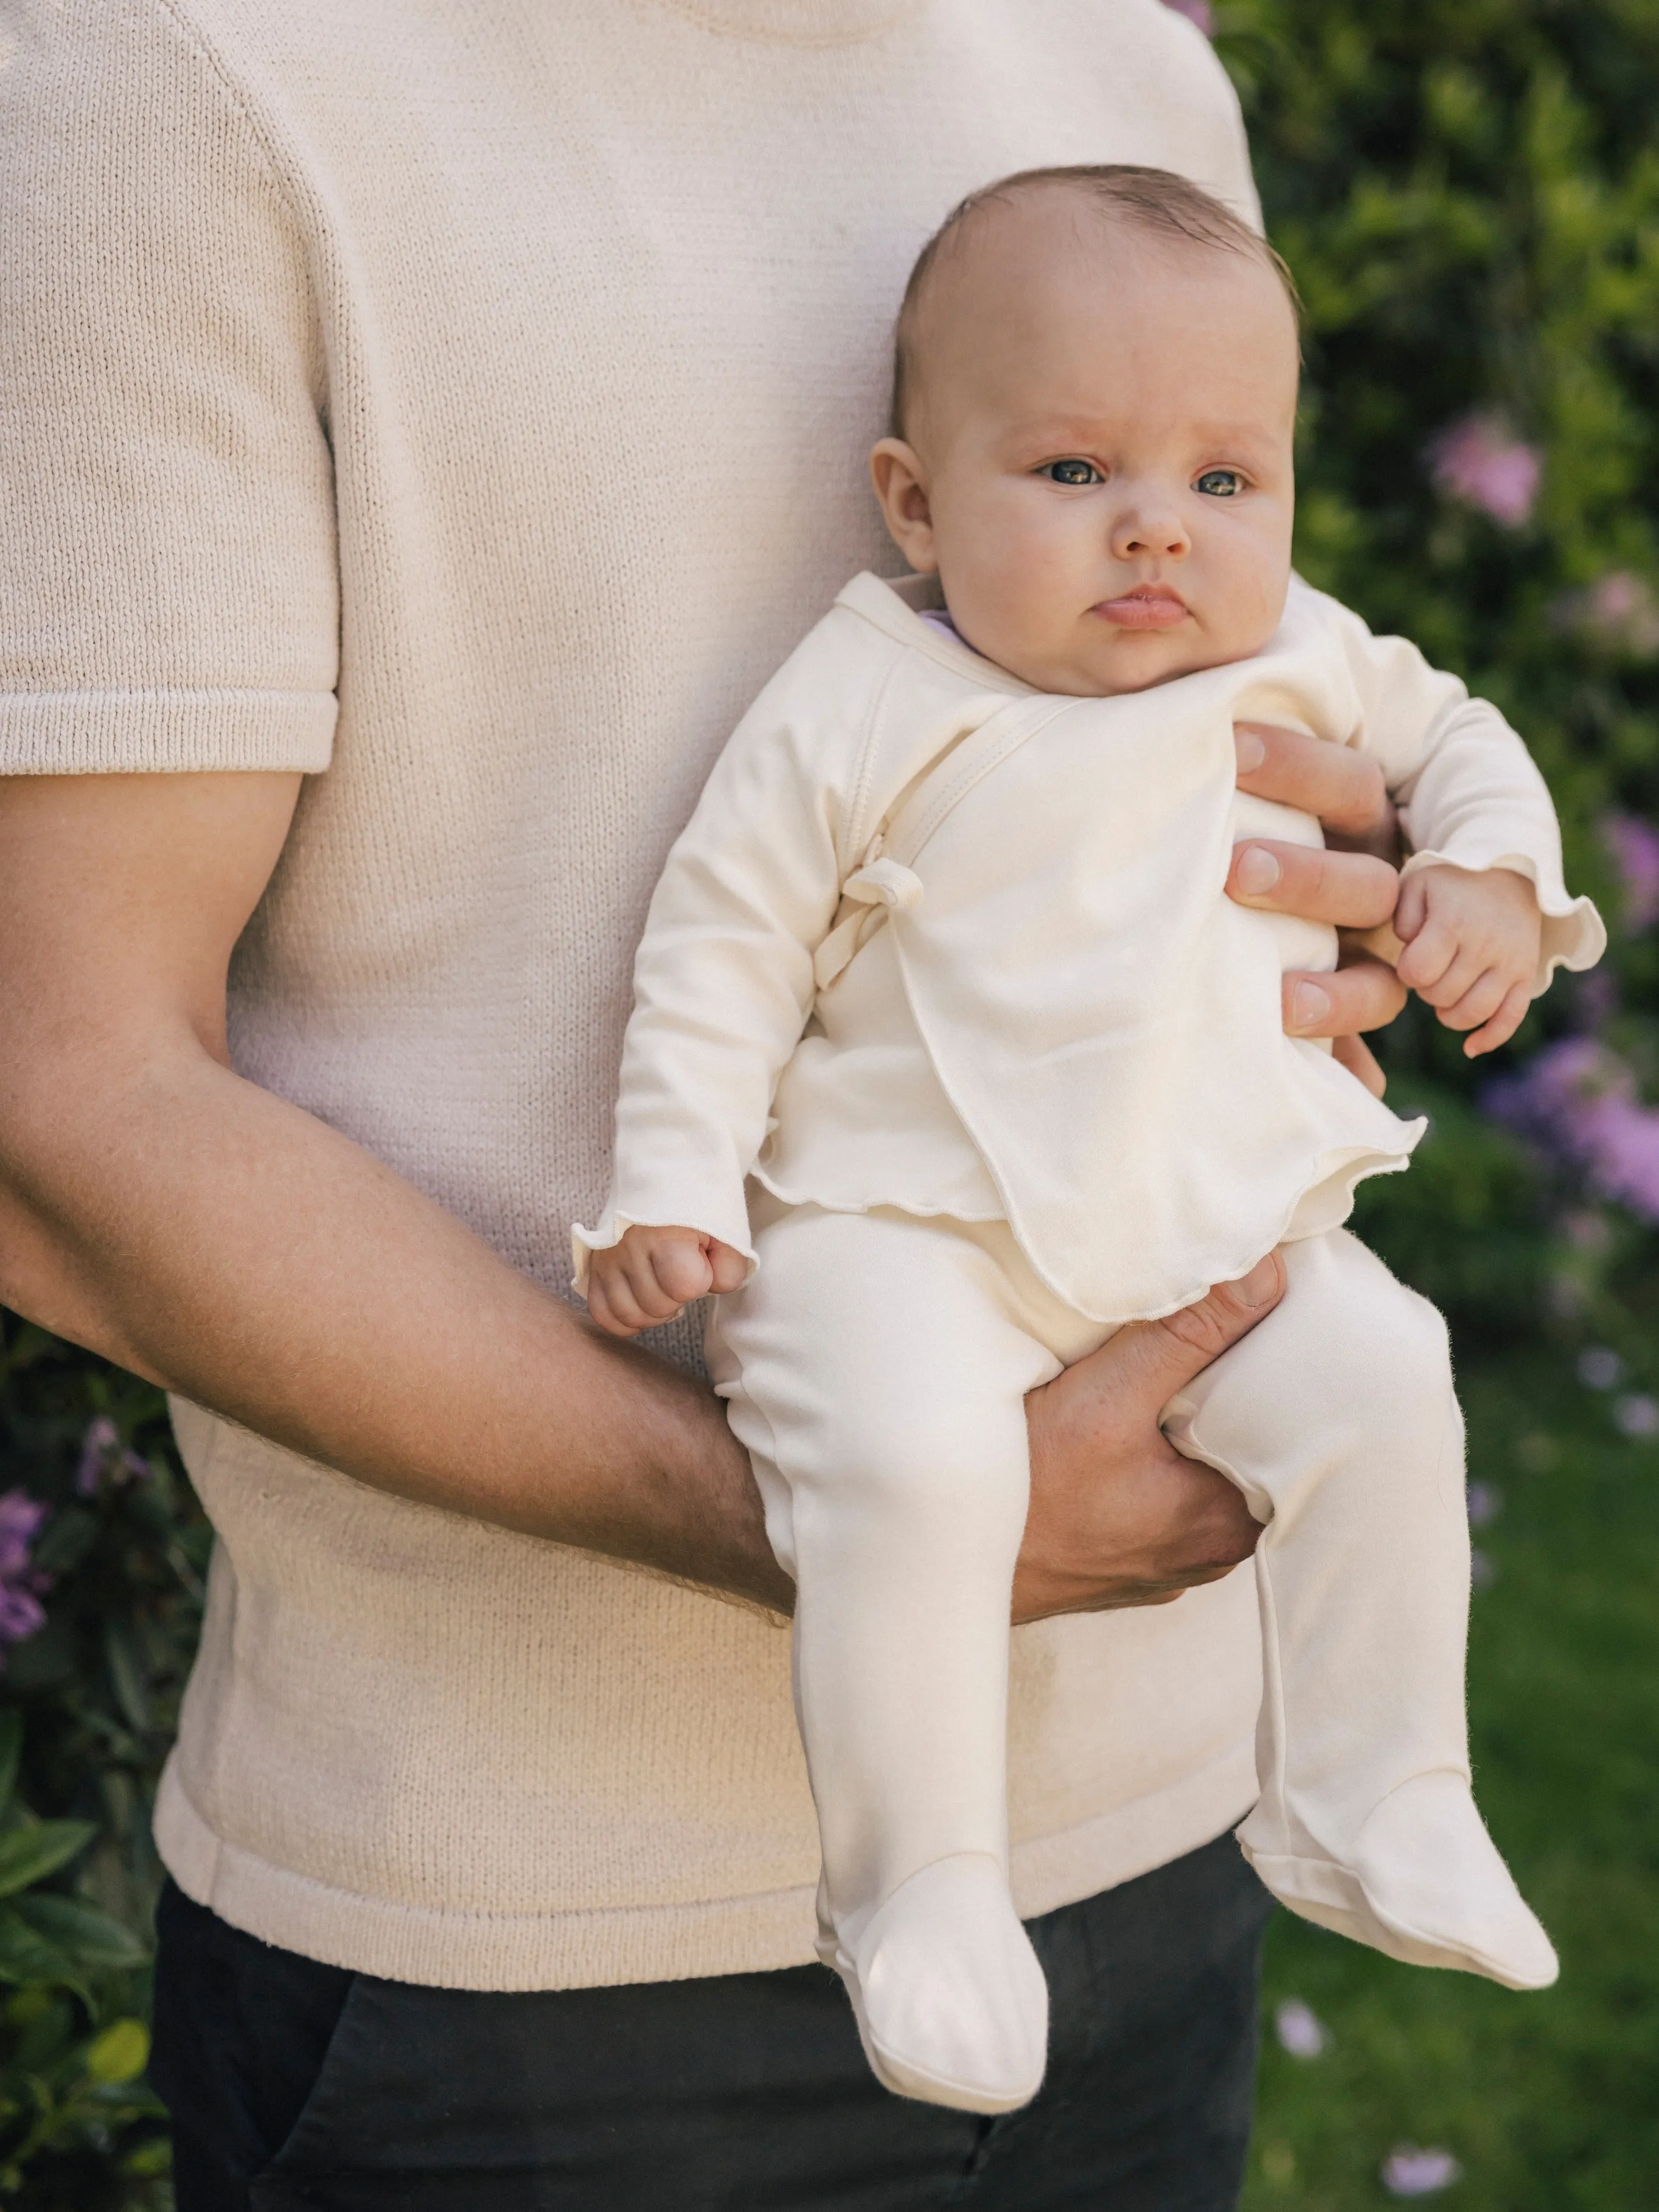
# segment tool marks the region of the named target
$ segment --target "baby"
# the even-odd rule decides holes
[[[1332,933],[1240,908],[1223,890],[1237,837],[1321,842],[1317,823],[1235,792],[1235,720],[1287,724],[1377,758],[1414,844],[1396,919],[1402,975],[1479,1053],[1505,1042],[1557,965],[1589,966],[1605,941],[1592,908],[1565,896],[1554,815],[1536,769],[1495,710],[1290,574],[1298,332],[1287,280],[1264,240],[1203,192],[1166,173],[1124,167],[1029,173],[965,202],[919,259],[899,321],[894,431],[873,453],[875,489],[911,578],[852,581],[738,727],[664,870],[641,946],[621,1077],[615,1182],[602,1224],[574,1232],[578,1283],[600,1327],[629,1335],[713,1291],[708,1358],[765,1497],[770,1540],[796,1582],[795,1691],[823,1843],[820,1951],[845,1979],[871,2066],[898,2093],[989,2113],[1028,2100],[1045,2064],[1047,1990],[1008,1892],[1005,1774],[1010,1589],[1028,1498],[1025,1396],[1129,1322],[1172,1312],[1283,1244],[1288,1289],[1277,1309],[1164,1412],[1170,1437],[1236,1482],[1265,1530],[1256,1554],[1265,1669],[1257,1803],[1237,1832],[1261,1879],[1294,1911],[1402,1959],[1541,1987],[1557,1962],[1482,1825],[1470,1791],[1462,1680],[1469,1567],[1458,1416],[1442,1322],[1341,1228],[1360,1177],[1402,1167],[1424,1125],[1401,1123],[1323,1048],[1281,1032],[1282,971],[1335,965]]]

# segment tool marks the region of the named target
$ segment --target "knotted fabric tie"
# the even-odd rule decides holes
[[[848,965],[868,933],[869,926],[880,921],[887,911],[908,912],[917,906],[923,895],[921,881],[912,870],[881,853],[881,839],[877,836],[862,864],[842,883],[842,904],[834,927],[817,949],[813,963],[818,990],[826,989]]]

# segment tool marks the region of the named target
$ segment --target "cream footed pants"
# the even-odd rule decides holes
[[[944,2102],[993,2111],[1025,2100],[1040,2080],[1044,1996],[1007,1898],[1006,1737],[1010,1589],[1029,1489],[1024,1398],[1111,1334],[1061,1304],[1034,1275],[1006,1225],[785,1206],[761,1199],[753,1281],[712,1310],[709,1360],[736,1433],[753,1455],[774,1550],[797,1584],[794,1688],[823,1843],[822,1950],[848,1981],[872,2063],[891,2087]],[[1555,1958],[1481,1825],[1470,1793],[1462,1680],[1469,1576],[1461,1426],[1441,1317],[1349,1234],[1337,1231],[1287,1248],[1287,1291],[1280,1306],[1165,1410],[1171,1439],[1236,1481],[1265,1529],[1256,1556],[1267,1682],[1257,1741],[1262,1796],[1238,1837],[1268,1887],[1298,1912],[1411,1962],[1463,1966],[1518,1987],[1552,1980]]]

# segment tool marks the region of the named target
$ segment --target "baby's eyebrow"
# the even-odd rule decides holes
[[[1037,419],[1009,425],[1013,441],[1054,458],[1069,450],[1098,450],[1121,444],[1135,431],[1135,422],[1069,416]],[[1281,441],[1278,427],[1263,422],[1200,420],[1181,426],[1184,434],[1196,448],[1202,448],[1206,456],[1223,452],[1244,453],[1275,446]]]

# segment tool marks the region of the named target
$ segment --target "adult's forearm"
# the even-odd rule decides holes
[[[0,1131],[8,1161],[0,1180],[0,1296],[21,1312],[254,1431],[379,1488],[774,1606],[788,1606],[791,1589],[771,1554],[747,1461],[708,1391],[643,1352],[604,1342],[564,1304],[516,1272],[463,1225],[369,1154],[309,1115],[245,1082],[186,1043],[110,1081],[108,1068],[70,1070]]]

